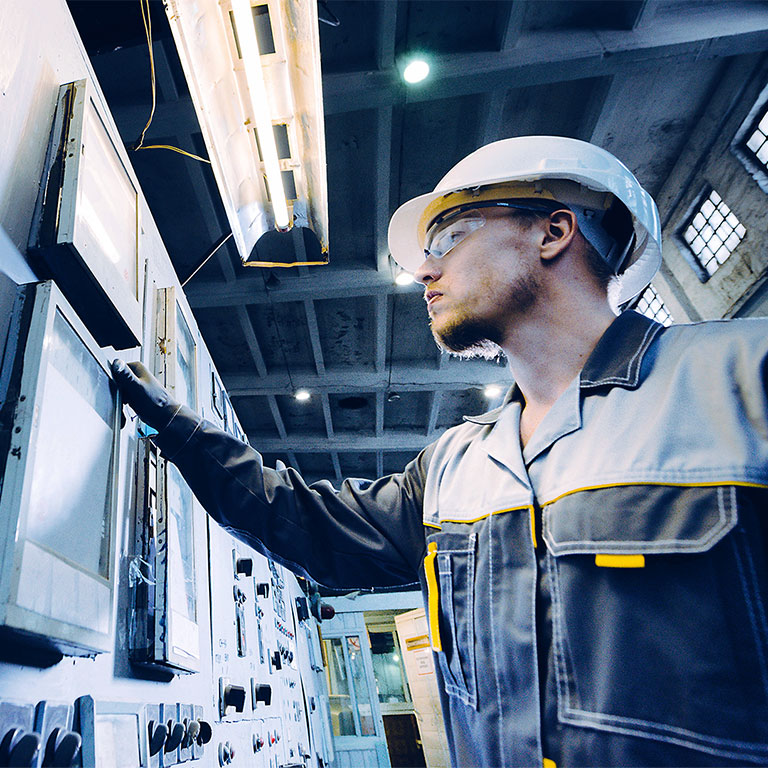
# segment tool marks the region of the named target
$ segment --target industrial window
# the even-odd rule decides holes
[[[650,284],[640,296],[634,307],[635,310],[648,317],[659,322],[665,326],[669,326],[673,321],[671,314],[661,298],[653,286]]]
[[[758,185],[764,192],[768,193],[768,85],[766,85],[735,135],[731,143],[731,149],[745,167]]]
[[[765,109],[760,120],[746,140],[745,144],[747,148],[754,156],[754,157],[763,167],[768,168],[768,109]]]
[[[681,234],[683,240],[690,250],[702,281],[707,281],[728,258],[746,234],[746,229],[716,191],[713,189],[704,194],[694,212],[682,227]]]

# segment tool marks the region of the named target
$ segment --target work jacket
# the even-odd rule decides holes
[[[307,485],[295,471],[264,468],[259,454],[184,408],[156,439],[211,515],[235,536],[297,572],[333,588],[392,587],[418,581],[424,593],[451,757],[456,766],[678,766],[768,764],[768,622],[766,616],[766,515],[768,511],[768,320],[717,321],[666,328],[634,312],[625,312],[607,330],[580,373],[547,414],[523,450],[518,436],[522,397],[514,387],[501,407],[446,431],[399,474],[375,480],[346,480],[338,492],[327,482]]]

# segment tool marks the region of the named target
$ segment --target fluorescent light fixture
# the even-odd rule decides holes
[[[166,11],[235,243],[245,266],[286,266],[327,263],[328,206],[317,9],[316,0],[197,0],[193,4],[180,0],[166,0]],[[258,239],[275,229],[285,230],[293,226],[311,229],[320,244],[319,254],[288,248],[279,255],[264,243],[256,250]]]
[[[305,389],[300,389],[296,391],[294,396],[297,401],[301,402],[305,402],[309,400],[311,396],[310,392]]]
[[[395,279],[396,284],[402,286],[412,285],[415,281],[412,274],[408,272],[403,270],[398,273]]]
[[[278,229],[287,230],[291,225],[281,176],[281,172],[272,125],[270,101],[266,88],[261,64],[259,47],[249,0],[232,0],[232,9],[238,37],[239,46],[245,69],[252,113],[255,121],[275,218],[275,223]]]
[[[430,71],[429,64],[423,60],[416,59],[407,64],[403,72],[403,77],[406,82],[413,84],[423,81],[428,75]]]
[[[484,392],[484,396],[488,399],[493,399],[499,397],[502,393],[502,389],[499,385],[495,384],[490,384],[485,387]]]

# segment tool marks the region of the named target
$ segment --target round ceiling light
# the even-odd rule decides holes
[[[408,63],[403,72],[403,77],[406,82],[411,83],[417,83],[423,80],[428,76],[430,69],[429,65],[426,61],[417,59]]]
[[[310,399],[311,395],[309,391],[305,389],[300,389],[295,392],[294,396],[297,401],[302,402],[308,401]]]
[[[411,284],[415,282],[414,277],[412,274],[406,271],[400,271],[397,275],[395,279],[396,284],[402,286],[406,286]]]
[[[489,399],[493,399],[500,396],[502,393],[502,389],[499,385],[495,384],[490,384],[485,387],[484,392],[485,397]]]

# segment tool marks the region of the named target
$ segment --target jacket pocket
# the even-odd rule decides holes
[[[433,648],[437,653],[446,692],[473,708],[477,707],[475,660],[474,604],[476,533],[466,535],[441,532],[428,538],[428,552],[425,565],[429,595],[428,600],[430,628]]]
[[[768,633],[764,600],[765,572],[764,549],[756,516],[745,497],[743,505],[734,487],[629,486],[577,492],[544,507],[543,534],[547,547],[546,563],[552,596],[553,650],[558,692],[558,714],[562,722],[674,743],[724,757],[765,762],[768,755]]]

